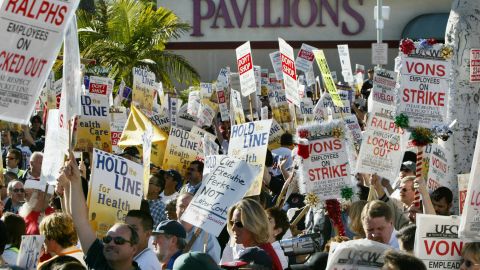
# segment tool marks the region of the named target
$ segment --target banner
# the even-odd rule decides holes
[[[94,148],[93,153],[90,186],[88,197],[88,206],[90,223],[97,223],[97,236],[103,236],[116,222],[124,222],[125,217],[129,210],[140,209],[141,201],[143,197],[143,169],[142,165],[121,157]],[[91,218],[95,215],[95,219]]]
[[[301,183],[302,193],[312,193],[317,195],[320,200],[332,199],[341,197],[341,188],[350,187],[353,185],[353,178],[350,164],[356,164],[353,162],[353,142],[348,140],[346,134],[346,130],[343,122],[339,120],[334,120],[328,123],[322,123],[318,124],[301,126],[297,128],[297,137],[308,139],[310,155],[309,158],[305,159],[299,170],[304,172],[300,175]]]
[[[234,204],[242,199],[256,177],[260,171],[259,167],[250,165],[244,161],[233,157],[221,155],[207,156],[214,165],[209,174],[202,180],[202,184],[182,216],[181,219],[213,235],[218,237],[227,222],[227,217],[228,209]]]
[[[146,198],[146,194],[148,194],[149,182],[150,174],[151,152],[152,146],[153,128],[151,123],[150,122],[146,124],[146,129],[143,135],[142,136],[142,148],[143,170],[143,194],[145,194],[145,198]]]
[[[77,137],[78,139],[75,146],[75,151],[88,152],[92,152],[93,148],[101,149],[106,152],[111,152],[110,118],[109,111],[108,97],[106,96],[95,94],[91,94],[89,95],[82,95],[81,97],[82,113],[78,121],[77,132]]]
[[[184,176],[187,174],[187,171],[191,162],[195,160],[203,160],[204,158],[202,143],[202,139],[199,135],[174,127],[172,127],[170,131],[165,151],[163,166],[164,170],[171,169],[177,170],[177,171]]]
[[[417,226],[415,236],[414,256],[423,261],[427,269],[459,269],[461,264],[461,251],[463,247],[463,241],[459,239],[457,234],[460,220],[458,216],[440,216],[436,215],[416,214],[416,224]]]
[[[407,55],[400,52],[401,63],[399,83],[397,86],[397,95],[396,114],[405,114],[409,119],[409,126],[430,128],[435,124],[447,123],[447,112],[450,93],[449,89],[452,82],[451,74],[452,66],[451,58],[444,58],[442,51],[445,51],[443,44],[436,44],[427,50],[422,49],[420,44],[416,42],[414,51]],[[403,39],[402,44],[408,41]]]
[[[471,83],[476,82],[480,82],[480,49],[470,49],[470,81]]]
[[[138,146],[143,145],[143,141],[142,136],[146,130],[149,122],[149,118],[134,106],[132,106],[127,122],[123,131],[118,145],[123,148],[130,146]],[[164,154],[168,135],[157,126],[153,124],[153,134],[152,143],[151,158],[151,162],[157,166],[161,166],[164,158]]]
[[[144,109],[148,111],[153,111],[153,104],[156,92],[157,92],[157,85],[155,82],[155,75],[154,73],[144,69],[136,67],[132,68],[133,76],[133,85],[132,100],[133,104],[137,106],[141,109]]]
[[[296,69],[294,56],[292,47],[282,39],[278,38],[279,45],[281,56],[281,62],[283,75],[283,79],[285,88],[285,93],[288,101],[296,106],[300,106],[300,97],[298,93],[298,87]]]
[[[24,124],[28,124],[43,86],[56,58],[63,39],[63,35],[72,18],[79,2],[78,0],[69,0],[63,1],[53,0],[43,2],[27,1],[20,3],[16,1],[2,1],[0,11],[0,41],[0,56],[2,64],[0,68],[0,119],[7,121]],[[34,33],[36,34],[24,35],[20,33]],[[54,10],[59,11],[52,13],[48,10]]]
[[[278,148],[281,146],[280,140],[282,135],[285,133],[279,123],[274,119],[272,119],[272,124],[270,130],[269,136],[268,149],[271,150]]]
[[[477,135],[477,138],[472,163],[468,185],[467,193],[461,220],[459,231],[458,230],[459,237],[463,239],[466,238],[473,241],[480,241],[480,136]],[[480,127],[479,130],[480,133]]]
[[[261,166],[260,174],[257,175],[246,196],[253,196],[259,194],[262,186],[263,172],[265,165],[265,161],[268,144],[268,139],[271,127],[272,120],[259,121],[251,122],[239,125],[232,125],[229,143],[228,155],[234,157],[244,160],[250,164],[255,164]]]
[[[358,240],[353,240],[339,243],[335,245],[335,248],[331,255],[329,255],[326,269],[329,270],[351,269],[360,270],[381,270],[384,264],[384,251],[391,249],[391,246],[367,239],[360,239]]]
[[[216,104],[211,102],[208,100],[204,99],[200,104],[200,109],[199,107],[197,118],[198,118],[197,123],[197,125],[202,127],[207,126],[211,126],[213,120],[216,115]]]
[[[219,88],[218,86],[216,91],[217,95],[217,99],[220,113],[222,122],[223,121],[229,121],[229,111],[224,88]]]
[[[201,82],[200,85],[200,98],[204,98],[209,99],[213,93],[214,91],[214,89],[212,83],[205,83]]]
[[[321,72],[325,85],[326,88],[330,95],[331,95],[332,99],[336,106],[340,107],[344,106],[337,92],[337,89],[334,81],[324,54],[323,50],[314,50],[313,52],[318,66]]]
[[[349,91],[338,90],[337,95],[345,106],[341,107],[336,106],[335,101],[331,99],[331,95],[327,92],[323,93],[314,108],[314,120],[327,120],[330,116],[334,119],[339,119],[346,116],[351,114],[351,109],[349,97]]]
[[[177,118],[177,123],[176,127],[179,128],[186,130],[191,130],[192,126],[194,126],[198,120],[196,116],[193,116],[187,113],[187,104],[183,104],[178,111]]]
[[[453,154],[450,149],[438,144],[432,144],[432,151],[430,156],[429,165],[427,187],[430,193],[439,187],[444,186],[448,187],[455,195],[457,187],[457,181],[452,182],[453,175],[451,171],[452,170],[453,160],[452,161]]]
[[[127,122],[127,119],[126,108],[122,106],[118,107],[110,107],[109,111],[110,115],[110,129],[112,148],[112,153],[114,153],[118,154],[122,152],[118,144],[125,126]]]
[[[22,269],[31,270],[36,270],[41,254],[42,247],[45,241],[45,236],[41,235],[22,235],[22,238],[16,264],[15,266],[21,267]]]
[[[229,82],[229,78],[230,68],[228,67],[221,69],[217,78],[217,91],[220,89],[225,90],[227,87],[228,89]]]
[[[158,113],[150,114],[146,111],[142,111],[148,118],[152,123],[155,127],[156,126],[162,130],[165,134],[165,135],[169,134],[171,126],[170,118],[168,114],[167,108],[162,107]]]
[[[233,113],[233,123],[241,124],[246,122],[245,119],[241,97],[240,93],[234,89],[231,89],[231,102],[230,106],[231,110],[231,113]]]
[[[192,91],[190,92],[189,93],[187,107],[187,111],[190,115],[195,116],[199,113],[198,112],[200,105],[200,92],[198,91]]]
[[[462,215],[466,199],[468,186],[468,182],[469,180],[470,174],[459,174],[457,175],[458,181],[458,187],[459,207],[459,211],[460,215]]]
[[[247,96],[251,94],[256,92],[256,86],[255,77],[251,52],[250,46],[250,42],[247,42],[240,46],[236,50],[236,55],[238,70],[239,78],[240,76],[241,93],[243,96]]]
[[[373,83],[373,88],[371,93],[374,102],[382,103],[387,105],[394,106],[395,104],[396,95],[395,91],[397,74],[395,72],[383,69],[375,68],[374,72]]]
[[[359,146],[361,145],[362,139],[362,131],[357,119],[356,115],[352,114],[350,114],[342,119],[344,122],[347,128],[351,131],[354,143]]]
[[[342,75],[344,79],[344,81],[348,83],[349,85],[353,85],[354,80],[352,72],[348,45],[337,45],[342,71]]]
[[[284,91],[281,86],[281,83],[275,82],[271,82],[269,89],[268,98],[272,112],[273,118],[277,120],[280,123],[288,123],[292,122],[292,116],[290,113],[286,96]]]
[[[402,147],[408,139],[406,132],[395,125],[395,119],[393,113],[394,108],[386,105],[377,104],[374,111],[369,119],[364,133],[357,164],[357,171],[371,174],[376,173],[381,177],[388,179],[392,184],[397,179],[401,164],[404,153],[404,148]]]
[[[303,43],[298,53],[295,63],[296,68],[301,71],[305,73],[306,73],[311,69],[314,59],[313,50],[318,50],[318,49],[305,43]]]
[[[274,69],[275,75],[277,80],[283,80],[282,64],[281,59],[281,55],[280,51],[276,51],[269,54],[273,69]]]
[[[171,125],[172,126],[176,127],[177,125],[177,108],[180,106],[181,100],[177,99],[178,98],[172,97],[169,93],[168,98],[168,112]]]
[[[105,95],[107,96],[111,94],[113,90],[114,84],[114,83],[113,79],[106,77],[104,77],[90,76],[89,81],[89,85],[88,87],[89,93],[94,94]]]
[[[59,151],[67,142],[62,142],[62,136],[61,138],[59,119],[59,109],[49,109],[48,113],[46,129],[45,144],[42,164],[41,168],[41,172],[40,181],[44,183],[48,183],[50,185],[57,185],[57,180],[60,174],[60,168],[64,165],[65,155],[63,151]]]

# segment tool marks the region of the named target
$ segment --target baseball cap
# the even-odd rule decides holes
[[[180,183],[182,182],[182,178],[179,172],[175,170],[171,169],[166,171],[165,170],[165,175],[168,175],[172,177],[175,182]]]
[[[402,171],[409,170],[407,171],[415,172],[416,168],[416,164],[414,162],[410,161],[406,161],[402,163],[400,170]]]
[[[186,238],[186,232],[184,228],[179,222],[172,220],[165,220],[161,222],[160,222],[156,228],[157,229],[153,230],[152,234],[166,234],[176,236],[180,238]]]
[[[214,261],[208,254],[196,251],[192,251],[181,255],[176,259],[173,266],[173,270],[195,270],[199,269],[206,270],[218,270],[220,269]]]

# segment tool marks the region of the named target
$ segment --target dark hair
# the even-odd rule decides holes
[[[7,150],[9,151],[8,152],[13,154],[15,157],[15,159],[19,160],[20,163],[22,160],[22,153],[17,149],[11,148]]]
[[[287,132],[283,134],[282,133],[280,140],[280,144],[283,146],[289,146],[293,145],[293,135]]]
[[[135,245],[139,243],[139,236],[135,229],[130,225],[125,223],[119,223],[122,225],[127,226],[131,233],[130,244],[131,246]]]
[[[144,230],[152,230],[153,228],[153,219],[150,213],[140,210],[131,210],[127,212],[127,217],[132,217],[140,219]]]
[[[412,255],[395,251],[393,250],[389,250],[385,252],[384,257],[384,261],[385,265],[390,264],[396,268],[394,269],[403,270],[413,270],[411,269],[420,270],[426,270],[426,267],[422,261]]]
[[[164,180],[165,171],[163,170],[159,170],[159,171],[151,175],[150,174],[150,178],[154,179],[154,185],[158,186],[159,188],[160,186],[163,191],[165,184],[165,178]]]
[[[0,255],[2,255],[5,249],[5,247],[7,243],[7,228],[5,224],[0,220]]]
[[[197,168],[199,172],[203,172],[204,167],[204,163],[198,160],[195,160],[191,162],[190,165],[197,165]]]
[[[5,224],[6,228],[6,231],[8,231],[7,238],[7,243],[14,247],[19,248],[20,248],[21,240],[22,235],[24,235],[26,231],[26,224],[24,220],[20,215],[9,212],[4,213],[4,214],[2,219]]]
[[[33,124],[33,122],[37,121],[38,122],[41,124],[42,123],[42,119],[39,115],[35,115],[30,118],[30,123]]]
[[[285,211],[278,207],[273,207],[266,210],[266,211],[275,221],[275,229],[281,228],[279,229],[283,230],[277,235],[275,237],[277,241],[281,240],[289,228],[290,224],[288,219],[287,214]]]
[[[415,165],[416,161],[416,153],[415,153],[411,151],[406,151],[403,158],[402,163],[406,161],[412,161]]]
[[[453,200],[453,195],[452,191],[448,188],[444,186],[442,186],[433,191],[430,196],[432,200],[439,202],[443,197],[446,200],[447,204],[451,204]]]
[[[412,252],[414,248],[415,237],[416,229],[416,225],[414,224],[410,224],[400,229],[396,234],[397,237],[400,242],[402,242],[403,246],[404,249],[409,252]]]

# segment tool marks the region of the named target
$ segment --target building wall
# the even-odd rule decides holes
[[[272,69],[268,54],[278,49],[277,37],[282,37],[297,50],[303,41],[325,51],[331,70],[341,71],[336,44],[349,44],[352,67],[357,63],[371,67],[371,59],[370,44],[376,41],[376,32],[373,11],[376,1],[372,0],[158,0],[158,5],[171,9],[184,21],[192,25],[191,31],[170,44],[168,48],[186,57],[199,72],[203,81],[215,80],[220,67],[229,66],[235,71],[235,47],[248,40],[252,41],[253,64]],[[383,39],[389,43],[389,63],[386,68],[393,69],[393,60],[397,54],[397,46],[403,29],[408,22],[421,14],[445,12],[450,12],[451,0],[384,0],[383,5],[391,7],[390,18],[385,23]]]

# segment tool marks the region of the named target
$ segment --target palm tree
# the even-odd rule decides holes
[[[147,1],[125,0],[99,0],[96,5],[94,14],[83,10],[77,11],[78,21],[79,44],[82,58],[96,59],[97,64],[111,69],[109,76],[118,82],[122,79],[131,85],[132,81],[132,67],[143,67],[155,73],[157,81],[161,81],[163,85],[170,88],[176,82],[188,84],[196,83],[200,80],[198,73],[188,62],[184,57],[165,50],[165,45],[169,40],[178,38],[190,28],[188,24],[181,22],[173,12],[162,7],[156,8],[154,4]]]

